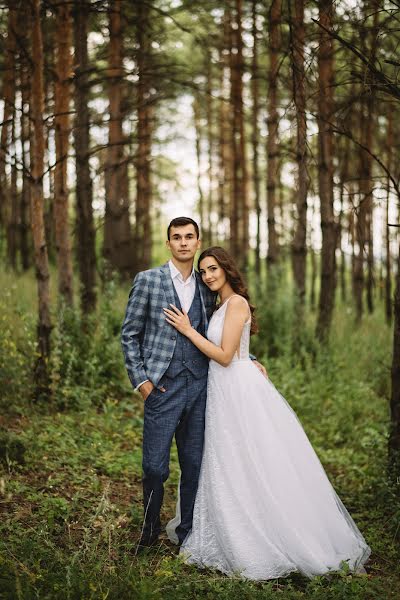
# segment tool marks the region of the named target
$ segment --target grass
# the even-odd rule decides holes
[[[78,316],[63,311],[53,335],[53,399],[47,406],[31,402],[30,372],[34,350],[34,283],[31,275],[17,279],[1,273],[0,375],[1,379],[0,432],[0,598],[9,599],[182,599],[260,599],[383,600],[399,597],[400,581],[399,552],[397,530],[400,517],[400,504],[386,478],[386,456],[391,336],[379,307],[355,330],[351,311],[342,306],[336,313],[330,346],[318,349],[311,333],[314,316],[308,313],[303,347],[294,352],[289,341],[293,322],[288,294],[278,293],[275,303],[258,303],[262,332],[254,342],[254,351],[267,365],[271,379],[297,412],[335,487],[373,550],[367,576],[357,576],[344,572],[311,580],[298,576],[266,582],[247,582],[183,565],[172,546],[164,539],[149,555],[136,557],[135,550],[141,527],[141,455],[142,401],[131,389],[124,370],[118,339],[127,290],[111,285],[102,298],[90,336],[82,336]],[[164,523],[174,512],[178,468],[174,450],[163,510]]]

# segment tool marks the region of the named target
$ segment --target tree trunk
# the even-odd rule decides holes
[[[201,183],[201,175],[202,171],[201,162],[201,127],[200,104],[198,96],[195,96],[192,103],[193,110],[193,114],[194,126],[196,135],[195,144],[196,149],[197,171],[198,204],[198,208],[200,224],[202,231],[204,230],[202,224],[204,221],[204,196]],[[201,237],[203,238],[203,233]]]
[[[208,183],[209,189],[208,193],[207,214],[207,225],[203,223],[203,233],[205,228],[207,234],[205,241],[203,235],[204,244],[210,247],[213,243],[213,230],[212,215],[214,204],[214,167],[213,163],[214,159],[214,146],[213,123],[213,102],[212,93],[213,89],[212,80],[212,58],[210,50],[206,51],[206,71],[207,75],[206,92],[206,108],[207,130],[208,162]]]
[[[389,453],[390,465],[393,473],[398,480],[400,469],[400,247],[399,245],[398,255],[396,281],[396,288],[394,300],[394,321],[393,344],[393,351],[391,377],[392,388],[390,405],[391,417],[391,427],[389,441]]]
[[[267,153],[267,213],[268,235],[267,267],[277,263],[279,250],[275,215],[277,200],[278,176],[277,178],[279,157],[278,142],[278,137],[279,117],[277,109],[278,96],[277,92],[279,61],[281,13],[281,0],[272,0],[269,15],[269,72],[268,81],[269,85],[268,92],[268,117],[267,122],[268,130]]]
[[[14,107],[12,119],[11,136],[11,141],[9,157],[11,165],[10,198],[10,211],[7,229],[7,252],[9,265],[15,270],[17,269],[17,257],[19,242],[18,238],[19,220],[19,204],[18,181],[17,158],[16,145],[17,141],[16,136],[16,122],[17,112]],[[16,98],[14,94],[13,102],[15,107]]]
[[[76,207],[77,221],[76,225],[77,243],[77,253],[80,281],[80,298],[82,312],[86,315],[94,310],[96,305],[96,295],[95,291],[96,273],[95,233],[92,203],[92,185],[89,162],[89,136],[90,118],[88,105],[89,93],[89,67],[87,43],[87,25],[90,6],[88,0],[75,0],[74,9],[74,21],[75,73],[74,100],[76,116],[74,126],[74,141],[76,161]]]
[[[220,76],[219,122],[219,158],[218,181],[218,213],[221,227],[218,234],[225,234],[226,219],[229,215],[230,206],[233,206],[233,187],[232,183],[233,177],[233,157],[232,150],[233,142],[232,138],[230,92],[229,88],[230,84],[230,66],[231,46],[232,42],[231,35],[231,11],[229,5],[225,7],[223,24],[224,28],[219,60]]]
[[[385,311],[386,321],[389,326],[392,322],[392,285],[390,240],[389,214],[390,200],[390,194],[391,186],[389,177],[387,177],[387,191],[385,212],[386,212],[385,252]],[[392,172],[392,162],[394,138],[393,133],[393,115],[391,107],[389,107],[388,115],[387,134],[387,163],[388,171]]]
[[[340,255],[341,259],[340,264],[340,282],[341,298],[342,302],[346,302],[347,295],[346,282],[346,259],[343,247],[344,220],[345,218],[345,207],[344,203],[345,197],[345,188],[348,177],[349,149],[349,140],[347,137],[344,141],[345,146],[342,154],[340,173],[340,211],[338,225],[338,247],[340,251]]]
[[[304,24],[304,0],[296,0],[294,6],[294,16],[291,21],[292,66],[293,76],[293,96],[296,109],[297,139],[296,157],[297,161],[297,175],[298,179],[297,186],[296,202],[297,210],[295,231],[292,246],[292,254],[293,272],[300,304],[304,304],[306,279],[306,262],[307,248],[306,244],[307,228],[307,196],[308,188],[307,165],[307,133],[305,83],[304,52],[305,29]]]
[[[138,71],[138,94],[137,98],[138,106],[137,110],[138,122],[137,126],[138,144],[136,163],[136,174],[137,180],[136,201],[135,247],[137,255],[136,271],[141,271],[150,267],[151,258],[152,235],[150,218],[152,193],[151,169],[152,133],[153,108],[151,104],[151,81],[149,71],[151,46],[150,39],[150,22],[148,5],[138,3],[138,12],[137,41],[138,51],[137,61]]]
[[[12,141],[12,130],[14,113],[15,97],[15,66],[16,44],[17,10],[12,6],[12,2],[9,3],[7,35],[4,46],[4,63],[3,67],[4,73],[3,87],[2,94],[4,103],[3,116],[3,121],[1,126],[0,143],[0,226],[3,227],[7,241],[7,257],[8,263],[13,262],[13,252],[10,246],[10,227],[12,207],[12,199],[10,187],[7,177],[6,164],[11,162],[10,157],[10,149]]]
[[[260,186],[259,153],[259,113],[260,109],[259,90],[259,76],[258,53],[259,32],[257,26],[257,12],[258,0],[252,0],[252,26],[253,52],[251,70],[252,116],[252,136],[251,140],[253,153],[253,176],[254,198],[254,204],[256,215],[256,237],[255,260],[255,270],[258,276],[260,276],[261,270],[260,248],[261,244],[261,209]]]
[[[30,131],[31,126],[30,109],[30,68],[29,61],[25,53],[21,53],[20,58],[21,105],[21,115],[20,119],[21,141],[22,183],[20,214],[20,248],[22,269],[25,271],[31,266],[30,235],[30,200],[31,190],[29,153]],[[18,16],[21,21],[19,27],[24,47],[28,49],[29,40],[27,32],[31,31],[31,14],[29,9],[25,5],[24,10],[20,11]]]
[[[374,283],[374,266],[373,243],[373,162],[372,155],[368,154],[369,169],[370,187],[366,209],[367,257],[367,305],[369,313],[372,313],[374,309],[373,297]],[[374,144],[375,96],[374,83],[371,78],[369,89],[366,97],[367,111],[366,145],[372,153]],[[379,20],[380,6],[383,0],[372,0],[373,23],[369,33],[370,40],[369,57],[371,64],[375,64],[379,30]],[[365,14],[367,18],[371,11],[366,2],[365,7]]]
[[[355,299],[356,296],[356,281],[355,277],[356,265],[356,247],[355,222],[355,212],[353,208],[354,204],[354,194],[353,187],[354,186],[350,185],[349,195],[349,199],[350,209],[348,219],[348,228],[351,244],[351,274],[352,294]]]
[[[127,161],[124,151],[123,114],[122,107],[123,95],[123,44],[121,3],[110,0],[109,5],[109,27],[110,35],[108,65],[108,75],[109,121],[107,155],[105,169],[105,179],[106,201],[104,232],[104,256],[110,268],[117,271],[124,279],[131,279],[135,268],[135,255],[133,238],[129,216],[129,196],[123,193],[127,188],[126,182],[127,174]]]
[[[328,338],[333,313],[335,285],[335,266],[336,230],[333,206],[333,134],[329,123],[333,114],[333,46],[332,39],[326,31],[321,29],[318,56],[319,88],[318,105],[319,174],[319,186],[321,221],[322,237],[321,262],[321,284],[319,300],[319,308],[316,333],[319,340],[322,342]],[[319,15],[320,23],[328,30],[332,30],[333,8],[333,0],[322,0],[319,4]]]
[[[33,0],[32,52],[31,109],[33,129],[31,155],[32,190],[31,199],[31,219],[35,258],[36,275],[38,287],[38,357],[35,371],[36,397],[47,396],[49,392],[48,360],[50,353],[50,335],[51,329],[49,275],[47,247],[45,235],[44,218],[43,176],[44,166],[44,151],[45,145],[43,125],[44,99],[43,76],[43,51],[40,10],[40,0]]]
[[[241,268],[246,269],[249,240],[249,232],[248,177],[247,170],[244,125],[243,84],[243,71],[244,67],[243,56],[242,17],[242,0],[235,0],[235,8],[231,31],[232,40],[231,63],[231,86],[233,157],[233,187],[232,204],[230,212],[230,228],[231,252]]]
[[[54,216],[55,224],[55,239],[57,255],[58,277],[58,287],[60,295],[68,305],[73,306],[73,275],[69,227],[68,202],[69,192],[67,178],[67,163],[69,149],[70,117],[69,113],[71,96],[70,81],[72,66],[71,44],[72,40],[72,24],[69,0],[64,0],[57,6],[56,23],[56,40],[57,46],[56,69],[55,98],[55,133],[56,155],[55,180]]]

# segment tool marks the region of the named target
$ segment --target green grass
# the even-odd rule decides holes
[[[255,353],[266,363],[271,379],[298,414],[335,487],[373,549],[367,577],[344,573],[308,580],[298,575],[275,581],[254,583],[229,578],[211,571],[203,571],[182,564],[173,547],[164,540],[147,556],[134,556],[141,525],[141,451],[142,401],[132,390],[124,370],[119,343],[119,328],[125,305],[127,289],[111,285],[103,296],[89,336],[83,336],[78,316],[64,310],[53,333],[52,383],[54,396],[48,405],[33,403],[30,373],[34,356],[35,316],[35,286],[31,274],[20,278],[2,273],[0,277],[0,381],[0,598],[99,599],[248,599],[383,600],[400,597],[400,556],[397,532],[400,515],[400,504],[386,478],[386,457],[391,338],[380,308],[356,330],[351,311],[343,306],[336,313],[330,344],[321,349],[316,344],[312,334],[315,315],[308,313],[302,346],[294,351],[291,342],[293,320],[288,293],[279,290],[273,302],[258,301],[261,332],[253,343]],[[174,513],[178,468],[174,450],[163,510],[164,522]]]

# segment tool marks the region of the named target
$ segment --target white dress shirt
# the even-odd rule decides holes
[[[194,268],[194,266],[190,275],[184,282],[182,275],[173,262],[170,259],[168,263],[173,283],[182,307],[187,312],[189,312],[195,293],[196,287],[196,278]],[[137,390],[148,380],[144,380],[134,389]]]
[[[196,287],[196,280],[194,268],[192,268],[192,271],[189,277],[184,281],[181,273],[170,259],[168,263],[173,283],[181,304],[181,307],[187,312],[189,312],[195,293]]]

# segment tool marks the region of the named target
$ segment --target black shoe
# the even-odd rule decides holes
[[[147,551],[158,542],[158,535],[156,536],[152,536],[150,537],[146,536],[142,536],[137,545],[135,551],[135,555],[141,554],[146,552]]]

